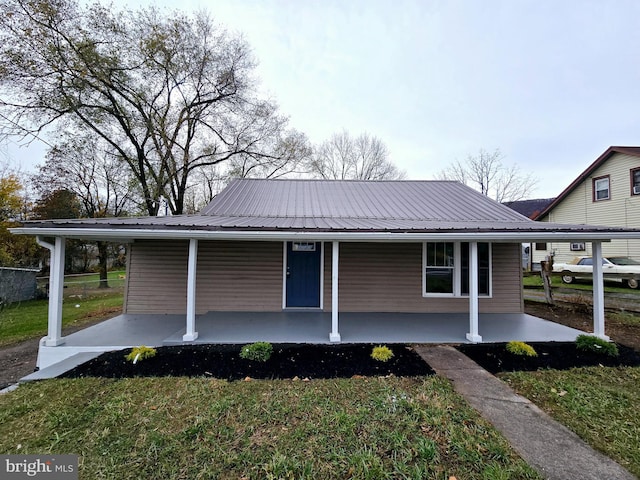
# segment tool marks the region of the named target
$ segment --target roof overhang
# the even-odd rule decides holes
[[[472,231],[398,232],[344,231],[297,231],[289,230],[267,231],[218,230],[214,231],[203,230],[155,229],[62,228],[18,227],[10,229],[12,233],[22,235],[37,235],[43,237],[62,237],[91,240],[116,241],[126,243],[136,240],[150,239],[174,240],[179,239],[267,241],[282,241],[302,239],[319,241],[368,242],[411,242],[436,240],[500,242],[573,242],[608,241],[616,239],[640,239],[640,231],[488,231],[484,232]]]

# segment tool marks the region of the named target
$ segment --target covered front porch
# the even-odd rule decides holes
[[[63,344],[56,346],[41,345],[37,366],[42,369],[79,354],[78,359],[84,359],[104,351],[115,350],[141,345],[153,346],[182,345],[186,343],[212,343],[241,344],[263,341],[274,343],[331,343],[326,332],[331,329],[331,313],[318,311],[282,311],[278,312],[211,312],[197,317],[199,337],[192,342],[184,342],[185,326],[184,315],[123,314],[65,337]],[[470,317],[465,313],[345,313],[340,315],[340,332],[343,343],[468,343],[467,335]],[[484,342],[504,342],[515,340],[530,342],[547,341],[572,341],[583,332],[559,324],[522,313],[508,314],[479,314],[479,330]]]

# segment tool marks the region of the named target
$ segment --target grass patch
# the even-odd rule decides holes
[[[46,335],[47,331],[48,300],[33,300],[13,304],[0,311],[0,346],[5,346],[29,339]],[[100,318],[110,316],[122,309],[123,296],[121,292],[116,293],[110,292],[101,295],[97,294],[88,298],[78,299],[66,299],[63,303],[63,326],[78,325]]]
[[[592,292],[592,285],[591,280],[577,280],[570,284],[565,284],[561,281],[561,277],[555,275],[551,277],[551,283],[553,288],[573,289],[580,291],[587,291]],[[636,294],[640,296],[640,289],[630,289],[614,282],[604,281],[604,291],[610,293],[617,293]],[[543,288],[542,278],[539,273],[534,274],[523,274],[523,284],[524,288]]]
[[[640,477],[640,421],[637,416],[640,409],[640,367],[589,367],[565,371],[549,370],[533,372],[519,372],[500,375],[521,394],[527,397],[577,434],[593,447],[615,460],[635,475]]]
[[[612,322],[616,324],[630,326],[640,326],[640,315],[637,313],[625,311],[617,312],[607,313],[607,322]]]
[[[450,383],[438,377],[341,379],[298,382],[283,380],[242,382],[175,377],[165,378],[51,380],[21,385],[16,391],[0,397],[0,453],[78,453],[81,457],[80,478],[161,479],[186,478],[285,478],[339,478],[368,479],[399,478],[536,479],[541,478],[516,455],[505,440],[470,408],[452,389]]]

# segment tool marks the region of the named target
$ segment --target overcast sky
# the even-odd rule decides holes
[[[264,91],[275,99],[294,127],[306,133],[315,144],[344,129],[355,135],[365,131],[382,139],[390,149],[391,159],[413,179],[429,179],[449,164],[483,150],[501,149],[508,163],[514,163],[541,179],[533,197],[549,197],[557,195],[610,145],[640,145],[640,0],[532,0],[458,0],[374,1],[228,0],[180,1],[179,8],[189,11],[207,8],[216,20],[230,30],[243,33],[259,61],[257,73]],[[134,8],[143,5],[176,5],[175,1],[117,0],[113,3]],[[39,153],[10,148],[13,159],[35,159]]]

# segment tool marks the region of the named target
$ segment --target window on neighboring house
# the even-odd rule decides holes
[[[570,251],[584,251],[585,249],[585,243],[581,242],[577,242],[575,243],[571,243],[570,246]]]
[[[640,195],[640,168],[635,168],[637,169],[632,169],[630,173],[631,179],[631,195]]]
[[[606,200],[610,199],[610,180],[609,176],[605,176],[607,177],[602,177],[593,179],[593,201],[598,202],[596,201]]]
[[[546,251],[547,249],[547,243],[545,242],[537,242],[539,243],[535,243],[535,250],[538,251]]]
[[[424,262],[425,266],[424,289],[426,295],[435,296],[469,296],[469,242],[427,242],[424,247]],[[478,295],[490,296],[491,272],[491,249],[489,243],[478,243]]]

